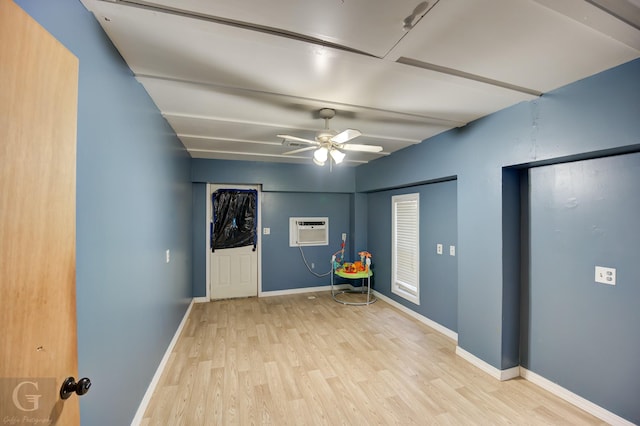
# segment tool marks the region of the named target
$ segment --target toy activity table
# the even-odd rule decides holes
[[[331,291],[333,299],[337,302],[347,305],[355,305],[359,306],[364,305],[368,305],[377,301],[377,297],[371,293],[371,277],[373,273],[369,267],[366,271],[351,272],[347,272],[341,267],[339,268],[333,267],[331,277]],[[351,280],[358,279],[362,279],[362,285],[357,289],[334,291],[334,274],[340,277]],[[338,296],[342,294],[366,294],[366,300],[359,302],[340,300]],[[366,281],[366,288],[365,285],[365,279]]]

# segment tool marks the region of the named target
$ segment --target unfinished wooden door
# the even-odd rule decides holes
[[[58,395],[64,379],[70,376],[77,378],[76,310],[75,289],[75,220],[78,59],[11,0],[0,0],[0,337],[0,412],[3,422],[9,424],[44,424],[79,425],[79,405],[77,396],[64,400]]]

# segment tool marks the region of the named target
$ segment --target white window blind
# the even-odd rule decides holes
[[[392,196],[392,292],[414,303],[419,304],[419,193]]]

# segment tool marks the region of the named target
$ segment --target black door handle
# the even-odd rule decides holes
[[[60,397],[64,400],[69,398],[74,392],[80,396],[86,394],[89,390],[91,386],[91,381],[87,378],[82,378],[76,384],[75,377],[68,377],[63,383],[60,392]]]

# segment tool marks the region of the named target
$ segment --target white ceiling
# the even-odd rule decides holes
[[[334,108],[337,114],[329,123],[332,130],[359,129],[363,135],[351,142],[383,146],[382,153],[348,152],[345,164],[357,166],[522,101],[528,101],[548,91],[640,57],[640,0],[433,0],[425,3],[418,0],[268,0],[175,0],[125,1],[81,0],[98,21],[190,153],[195,158],[308,163],[312,168],[311,152],[283,155],[293,149],[275,135],[288,134],[311,139],[324,125],[317,112],[322,107]]]

